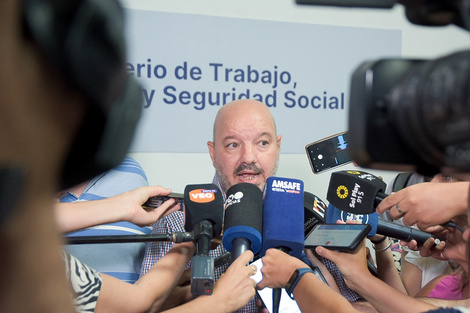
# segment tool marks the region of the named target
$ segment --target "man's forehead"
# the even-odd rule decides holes
[[[276,137],[275,136],[274,132],[264,131],[259,132],[255,132],[252,130],[239,131],[239,130],[235,131],[231,131],[227,130],[228,131],[222,131],[220,135],[221,135],[220,139],[223,141],[238,140],[249,140],[266,139],[271,140]]]
[[[259,114],[258,112],[254,112],[251,114],[246,113],[242,115],[232,114],[225,114],[218,119],[215,126],[215,132],[221,134],[221,136],[247,134],[252,135],[261,136],[265,133],[275,136],[276,131],[274,121],[272,116],[267,116],[264,114]]]

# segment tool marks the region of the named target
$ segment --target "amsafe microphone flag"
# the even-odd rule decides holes
[[[335,207],[330,203],[327,210],[327,216],[326,223],[336,223],[338,219],[344,222],[350,220],[354,220],[364,224],[368,224],[372,226],[372,229],[367,236],[371,236],[378,234],[406,241],[416,240],[419,246],[422,246],[426,240],[433,236],[436,244],[440,242],[438,238],[431,234],[412,227],[407,226],[392,222],[380,219],[377,213],[367,214],[355,214],[343,211]]]
[[[269,177],[266,182],[263,210],[263,240],[262,255],[264,255],[266,250],[270,248],[284,248],[291,256],[300,257],[304,247],[304,185],[302,181],[296,179],[277,177]]]
[[[209,295],[213,293],[214,279],[214,260],[209,254],[211,241],[214,236],[219,236],[222,230],[223,216],[223,197],[218,187],[213,184],[199,184],[195,185],[186,185],[184,193],[185,216],[186,220],[185,225],[185,230],[189,232],[193,232],[196,245],[196,255],[192,257],[191,276],[191,291],[193,295]]]
[[[360,171],[338,171],[332,173],[331,176],[327,194],[327,199],[331,204],[340,209],[354,214],[367,214],[374,213],[377,205],[387,196],[384,192],[386,188],[386,183],[381,179],[369,173]]]
[[[253,184],[247,183],[238,183],[229,188],[226,194],[225,208],[224,229],[222,241],[224,248],[232,254],[232,260],[238,258],[245,250],[251,250],[255,255],[261,250],[262,242],[263,210],[263,194],[259,187]]]

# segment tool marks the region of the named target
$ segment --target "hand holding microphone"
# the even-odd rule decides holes
[[[251,277],[256,271],[256,267],[253,265],[246,265],[253,258],[253,254],[249,249],[236,258],[225,273],[221,275],[220,279],[216,282],[213,293],[210,297],[217,299],[212,302],[224,307],[223,312],[234,312],[242,308],[246,303],[252,299],[256,292],[256,282]],[[206,311],[210,311],[209,307]]]
[[[388,210],[393,219],[397,219],[403,217],[403,223],[407,225],[412,225],[416,224],[420,229],[425,229],[432,226],[444,224],[456,216],[465,215],[468,204],[468,193],[470,182],[434,183],[427,182],[410,186],[391,194],[377,206],[377,212],[381,214]]]

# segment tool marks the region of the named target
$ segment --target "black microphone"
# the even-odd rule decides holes
[[[187,185],[184,193],[185,215],[185,230],[194,233],[194,239],[196,243],[196,255],[192,257],[191,276],[191,291],[193,295],[209,295],[213,293],[214,279],[214,260],[209,254],[211,242],[212,238],[220,235],[222,229],[223,217],[223,197],[217,186],[213,184],[199,184],[195,185]]]
[[[369,214],[374,213],[377,205],[387,196],[384,192],[386,188],[386,183],[381,179],[376,176],[366,172],[358,171],[338,171],[331,174],[327,195],[327,199],[331,204],[340,209],[355,214]]]
[[[304,191],[304,238],[307,238],[313,229],[318,223],[322,224],[326,223],[326,215],[327,207],[326,203],[314,194],[310,193],[311,192]]]
[[[419,246],[422,246],[426,240],[433,236],[436,245],[440,242],[440,239],[429,233],[420,230],[415,228],[388,221],[382,219],[378,219],[377,229],[377,233],[383,235],[401,240],[407,241],[416,240]]]
[[[232,261],[239,257],[245,250],[251,250],[255,255],[261,250],[262,240],[263,208],[263,195],[261,190],[256,185],[248,183],[239,183],[229,188],[226,195],[225,207],[224,230],[222,241],[224,248],[232,254]]]
[[[169,234],[157,234],[135,235],[118,235],[96,236],[68,236],[62,237],[66,244],[93,244],[116,243],[144,242],[171,242],[178,243],[185,242],[194,241],[194,237],[193,233],[185,232],[177,232]]]
[[[387,221],[380,219],[375,211],[376,206],[388,195],[383,192],[386,188],[386,184],[379,178],[370,173],[358,171],[340,171],[332,173],[328,190],[327,198],[330,203],[327,213],[327,223],[335,223],[338,219],[344,221],[353,219],[372,226],[372,229],[368,236],[374,236],[376,233],[409,242],[414,239],[421,246],[425,241],[431,237],[435,239],[436,245],[440,240],[432,234],[411,227]]]
[[[295,257],[300,257],[304,247],[305,238],[304,225],[305,221],[304,214],[304,185],[302,181],[294,179],[277,177],[269,177],[266,182],[264,203],[263,210],[263,243],[262,254],[263,256],[268,248],[276,248]],[[281,289],[277,288],[273,290],[273,313],[279,312],[279,307],[281,296]]]
[[[355,214],[369,214],[374,213],[376,208],[388,195],[383,192],[386,188],[386,184],[379,178],[367,172],[353,171],[337,171],[339,172],[332,173],[328,189],[327,199],[330,203],[344,211],[345,211]],[[450,221],[441,225],[443,226],[455,228],[463,232],[463,229],[458,226],[455,222]]]

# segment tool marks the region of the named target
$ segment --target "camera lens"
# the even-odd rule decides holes
[[[470,168],[470,51],[464,51],[431,61],[423,62],[415,65],[391,92],[391,98],[390,109],[399,133],[408,146],[427,163],[440,167],[447,167]]]

